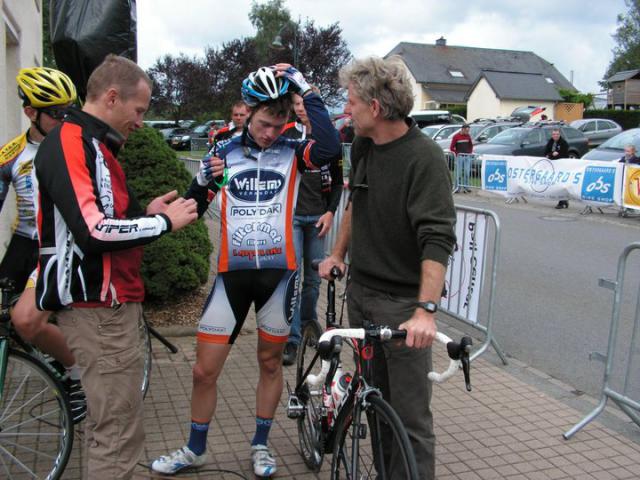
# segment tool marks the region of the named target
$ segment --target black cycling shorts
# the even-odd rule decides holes
[[[248,314],[250,306],[254,303],[260,339],[274,343],[287,343],[291,322],[297,306],[299,289],[297,271],[277,269],[265,269],[263,270],[244,270],[225,272],[217,276],[211,292],[205,304],[199,325],[197,336],[199,341],[221,344],[233,344]]]
[[[21,293],[24,289],[30,274],[35,270],[38,260],[39,244],[37,240],[33,240],[14,233],[8,246],[3,259],[0,265],[0,278],[8,278],[14,281],[15,293]]]

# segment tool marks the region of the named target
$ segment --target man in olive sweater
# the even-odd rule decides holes
[[[354,62],[341,71],[341,85],[348,89],[348,102],[344,112],[351,113],[356,136],[351,149],[352,168],[350,178],[351,199],[343,218],[338,239],[331,255],[321,264],[320,273],[325,279],[334,265],[345,268],[343,261],[350,245],[351,279],[347,293],[349,320],[355,328],[366,322],[408,330],[405,344],[386,342],[374,352],[374,382],[402,419],[412,443],[422,479],[433,479],[435,467],[435,441],[430,406],[431,386],[425,373],[431,369],[431,345],[436,333],[435,314],[442,290],[449,256],[455,244],[455,214],[449,174],[442,150],[419,130],[414,121],[407,117],[413,106],[413,93],[406,69],[399,59],[393,57],[386,59],[368,58]],[[398,478],[397,466],[391,463],[388,474],[392,478]]]

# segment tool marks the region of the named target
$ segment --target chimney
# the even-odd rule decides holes
[[[442,35],[440,38],[436,40],[436,46],[446,46],[446,40]]]

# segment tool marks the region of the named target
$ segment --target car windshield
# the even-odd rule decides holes
[[[421,131],[428,136],[432,138],[437,131],[438,131],[440,127],[432,126],[428,126],[423,128],[422,127]]]
[[[525,129],[512,128],[503,131],[498,134],[487,142],[491,144],[514,145],[520,145],[523,139],[529,130]]]
[[[199,134],[203,133],[207,131],[209,127],[205,125],[202,125],[195,127],[193,130],[194,133]]]
[[[599,148],[604,148],[623,151],[626,144],[634,144],[639,151],[640,149],[640,129],[634,129],[619,134],[611,138],[602,144]]]
[[[480,132],[486,128],[486,125],[474,125],[470,126],[470,135],[472,138],[476,138]]]
[[[435,138],[438,140],[442,140],[450,138],[452,135],[460,129],[460,126],[454,126],[452,127],[446,127],[440,130],[438,133]]]

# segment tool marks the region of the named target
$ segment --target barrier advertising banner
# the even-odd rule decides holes
[[[624,172],[623,205],[623,207],[627,208],[640,209],[640,166],[634,165],[626,165]]]
[[[588,204],[599,206],[621,204],[623,172],[625,165],[617,162],[589,161],[578,159],[566,159],[550,160],[545,158],[483,155],[482,160],[482,189],[508,197],[522,196],[547,200],[578,199]]]
[[[484,275],[486,227],[486,216],[474,213],[457,210],[456,235],[457,241],[453,255],[449,258],[449,262],[445,284],[445,294],[440,302],[441,307],[466,319],[473,323],[477,323],[482,281]]]

